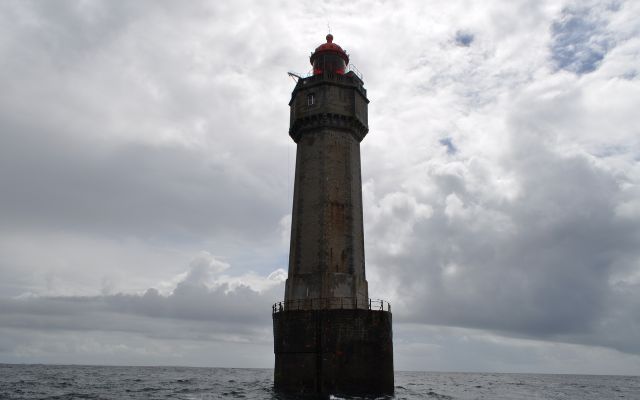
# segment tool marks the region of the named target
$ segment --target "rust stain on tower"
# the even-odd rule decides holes
[[[275,368],[274,381],[275,389],[285,393],[327,395],[334,394],[367,395],[392,394],[394,389],[392,331],[392,319],[389,303],[370,299],[365,275],[360,144],[368,132],[367,97],[362,78],[349,67],[349,57],[343,49],[333,42],[333,36],[329,34],[326,41],[311,54],[312,76],[298,78],[290,103],[290,135],[297,145],[289,268],[284,301],[273,305]]]

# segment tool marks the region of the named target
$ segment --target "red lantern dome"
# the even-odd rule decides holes
[[[313,74],[318,75],[323,74],[325,71],[340,74],[344,74],[347,66],[349,62],[349,58],[346,52],[338,45],[333,42],[333,35],[329,34],[326,37],[327,42],[317,47],[310,57],[310,61],[313,67]]]

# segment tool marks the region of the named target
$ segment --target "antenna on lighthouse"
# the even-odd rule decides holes
[[[287,73],[296,83],[299,79],[303,79],[302,78],[299,74],[292,72],[287,72]]]

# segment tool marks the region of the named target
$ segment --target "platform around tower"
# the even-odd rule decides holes
[[[379,309],[295,309],[279,308],[276,304],[273,315],[275,363],[274,386],[276,391],[289,394],[330,395],[379,395],[394,394],[392,328],[392,316],[390,311]]]

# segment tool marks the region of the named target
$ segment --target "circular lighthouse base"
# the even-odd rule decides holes
[[[320,310],[285,310],[273,314],[275,364],[274,385],[276,391],[289,394],[330,395],[380,395],[393,394],[394,388],[392,335],[392,312],[366,309],[324,309]]]

